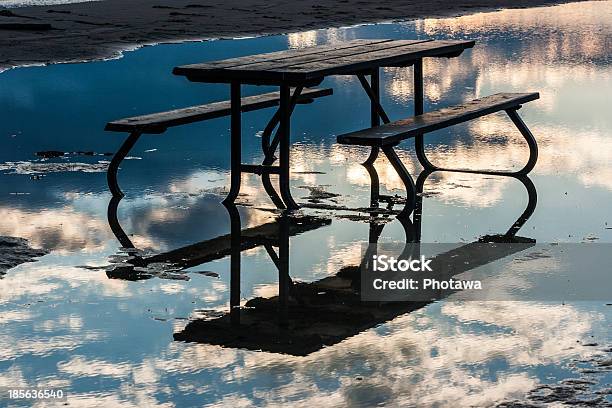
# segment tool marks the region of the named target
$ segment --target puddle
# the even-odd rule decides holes
[[[538,196],[534,211],[526,215],[533,201],[529,185],[512,178],[437,172],[425,179],[419,223],[422,242],[473,242],[482,237],[503,237],[507,230],[541,243],[610,244],[610,168],[612,123],[607,99],[612,90],[610,2],[587,2],[544,8],[482,13],[463,17],[302,32],[281,36],[145,47],[118,60],[15,69],[0,74],[0,235],[10,237],[0,241],[0,323],[0,384],[67,388],[70,405],[197,406],[322,405],[343,406],[518,406],[610,404],[610,300],[575,302],[496,302],[458,301],[451,298],[408,310],[388,305],[376,309],[355,303],[351,271],[362,261],[362,244],[377,235],[382,242],[405,241],[408,228],[395,218],[405,202],[403,184],[383,156],[376,161],[383,199],[371,205],[370,176],[362,164],[370,150],[335,145],[336,135],[368,126],[371,110],[357,80],[349,77],[332,77],[320,85],[334,88],[334,95],[297,107],[292,122],[292,194],[305,207],[295,216],[312,218],[292,226],[288,248],[278,232],[280,216],[255,175],[243,175],[238,217],[246,238],[242,245],[239,296],[232,296],[231,228],[237,217],[219,202],[229,192],[229,121],[225,118],[174,128],[161,135],[143,135],[117,174],[126,198],[111,204],[105,176],[110,153],[118,149],[124,137],[103,132],[105,122],[119,118],[227,99],[228,89],[224,84],[196,85],[170,73],[175,65],[361,38],[405,38],[476,39],[477,47],[458,58],[424,61],[426,111],[496,92],[540,91],[542,99],[524,106],[520,112],[538,140],[540,157],[530,177]],[[500,115],[433,133],[426,140],[427,154],[436,165],[448,167],[519,168],[526,158],[525,146],[510,122]],[[381,71],[381,102],[393,120],[413,112],[411,69],[387,68]],[[244,113],[243,163],[262,163],[258,131],[264,128],[275,109]],[[278,324],[279,282],[286,258],[297,295],[288,297],[289,315],[305,318],[291,327],[304,336],[293,336]],[[530,270],[553,260],[546,252],[533,250],[512,264],[529,277]],[[416,178],[420,171],[410,140],[396,148],[408,171]],[[230,300],[242,306],[246,330],[227,329]],[[243,88],[246,96],[276,90],[264,86]]]

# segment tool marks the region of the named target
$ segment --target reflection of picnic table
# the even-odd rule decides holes
[[[240,308],[240,232],[235,229],[231,259],[230,312],[217,318],[192,320],[184,329],[174,335],[175,340],[220,345],[229,347],[268,351],[303,356],[339,342],[401,315],[422,308],[434,300],[423,298],[423,294],[415,301],[364,302],[360,268],[365,266],[375,247],[383,227],[373,220],[370,227],[369,246],[364,255],[361,266],[344,267],[335,275],[311,283],[292,281],[289,276],[288,239],[280,239],[287,246],[279,249],[278,257],[274,261],[279,271],[279,295],[268,298],[255,298],[247,301],[244,308]],[[534,211],[537,199],[535,188],[528,178],[520,176],[519,180],[525,186],[529,199],[525,210],[505,233],[485,236],[475,242],[465,244],[436,255],[431,264],[436,273],[430,275],[440,280],[448,279],[522,251],[536,244],[533,239],[515,236]],[[406,232],[407,246],[411,245],[409,241],[418,243],[421,235],[420,212],[414,224],[407,218],[398,217]],[[291,230],[282,224],[288,221],[286,215],[277,221],[279,233],[286,233]],[[455,292],[454,290],[432,292],[436,299],[441,299]],[[234,228],[239,228],[238,214],[235,209],[230,211]],[[424,172],[416,185],[421,189],[429,173]]]
[[[278,221],[271,222],[237,231],[235,227],[230,234],[223,235],[165,252],[148,256],[133,256],[126,267],[108,272],[109,277],[113,278],[134,280],[150,278],[147,274],[134,271],[133,267],[144,268],[150,265],[165,264],[177,270],[182,270],[224,258],[236,251],[240,252],[262,246],[270,253],[276,247],[288,241],[289,237],[297,235],[329,225],[332,221],[328,218],[306,215],[286,217],[286,229],[282,229]],[[117,215],[117,207],[122,198],[113,196],[108,209],[108,218],[111,229],[123,248],[128,249],[134,249],[134,245],[120,224]],[[236,208],[235,213],[231,212],[233,225],[240,222],[238,213]],[[240,244],[235,246],[235,237],[240,234]]]
[[[289,240],[280,239],[287,247],[280,248],[275,263],[279,271],[279,294],[270,298],[255,298],[247,301],[244,308],[240,308],[240,244],[239,218],[235,207],[229,207],[234,237],[231,264],[230,312],[217,318],[191,321],[181,332],[174,334],[175,340],[195,342],[299,355],[307,355],[324,347],[332,345],[403,314],[422,308],[433,300],[425,300],[426,292],[413,302],[364,302],[360,268],[367,268],[368,259],[376,249],[383,225],[372,219],[370,224],[369,245],[363,256],[362,265],[345,267],[335,275],[310,283],[292,281],[289,275],[288,248]],[[505,233],[485,236],[474,242],[465,244],[436,255],[432,262],[435,273],[430,276],[441,280],[448,279],[522,251],[535,245],[535,240],[516,235],[536,209],[537,195],[534,185],[526,176],[516,176],[528,192],[528,202],[525,209]],[[398,217],[406,233],[406,249],[418,251],[421,234],[422,195],[418,195],[414,223],[404,217]],[[417,180],[417,189],[422,193],[424,183],[431,172],[425,170]],[[455,289],[431,293],[438,300],[455,293]],[[286,231],[286,216],[279,218],[279,232]],[[379,215],[388,218],[388,213]]]
[[[230,313],[216,318],[192,320],[182,331],[174,334],[174,340],[194,342],[303,356],[332,345],[407,313],[420,309],[434,301],[421,298],[414,301],[387,301],[383,302],[363,301],[360,291],[361,273],[359,266],[350,266],[342,269],[335,275],[311,283],[293,282],[291,289],[291,297],[286,305],[286,311],[279,311],[280,298],[276,296],[268,298],[257,297],[248,301],[240,312],[239,325]],[[510,245],[497,245],[480,242],[470,243],[437,256],[433,261],[449,266],[444,274],[430,275],[440,280],[451,278],[476,267],[488,264],[532,247],[535,243],[524,240]],[[435,294],[435,300],[443,299],[457,290],[446,290]],[[284,320],[278,318],[284,314]]]

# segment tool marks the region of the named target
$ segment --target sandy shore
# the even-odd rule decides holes
[[[384,2],[365,0],[334,0],[323,2],[316,0],[284,1],[252,0],[108,0],[97,2],[0,10],[0,70],[19,65],[77,61],[120,56],[121,51],[142,45],[155,43],[292,32],[318,28],[391,20],[408,20],[417,18],[466,14],[478,11],[557,4],[568,0],[419,0],[388,0]]]

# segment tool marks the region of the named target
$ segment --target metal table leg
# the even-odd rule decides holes
[[[223,202],[226,203],[233,203],[239,194],[241,179],[241,93],[241,84],[237,81],[233,81],[230,86],[231,86],[230,95],[231,93],[231,160],[231,183],[230,192]]]
[[[381,118],[384,123],[390,123],[390,120],[380,102],[379,68],[375,68],[370,71],[371,80],[369,84],[363,74],[356,74],[363,88],[370,99],[371,103],[371,123],[372,127],[379,126]],[[412,213],[415,201],[415,187],[412,178],[405,167],[396,154],[391,145],[382,149],[404,184],[407,195],[405,206],[398,216],[398,218],[407,217]],[[381,199],[378,175],[373,165],[379,154],[379,147],[372,147],[369,157],[363,164],[370,176],[371,180],[371,206],[378,205],[378,201]],[[421,79],[420,83],[421,97],[417,102],[414,109],[420,109],[421,113],[423,108],[422,91],[422,66],[419,74]]]
[[[380,191],[380,183],[378,175],[374,165],[379,153],[378,147],[372,147],[370,154],[363,165],[369,173],[371,180],[371,201],[370,206],[378,206]],[[371,71],[370,87],[372,94],[370,95],[371,127],[375,127],[380,125],[380,121],[381,115],[378,108],[380,106],[379,75],[379,69],[377,68]],[[363,87],[365,83],[360,79]]]
[[[389,123],[390,120],[380,103],[380,80],[379,67],[370,70],[370,81],[369,84],[363,74],[358,74],[357,76],[362,86],[370,100],[371,127],[379,126],[382,118],[384,123]],[[370,206],[378,206],[380,191],[380,186],[378,174],[373,164],[379,156],[379,147],[372,147],[369,156],[362,164],[369,173],[371,180]]]
[[[231,229],[230,270],[230,318],[231,324],[236,325],[240,324],[240,301],[241,295],[240,291],[241,269],[241,251],[242,247],[241,224],[241,220],[239,212],[236,206],[232,203],[224,203],[230,217]]]
[[[262,136],[262,148],[265,158],[262,164],[264,166],[271,166],[276,160],[275,154],[279,144],[280,138],[280,129],[277,129],[273,139],[271,139],[272,133],[279,123],[280,121],[280,107],[275,113],[264,130]],[[280,209],[286,208],[285,204],[275,191],[270,179],[270,173],[262,173],[262,183],[266,192],[267,192],[274,204]],[[298,100],[303,89],[303,86],[297,86],[295,89],[290,102],[290,111],[292,115]]]
[[[279,218],[279,232],[278,255],[279,263],[278,267],[279,277],[279,325],[284,326],[288,326],[289,320],[289,312],[288,314],[290,290],[292,284],[289,272],[289,219],[286,215]]]

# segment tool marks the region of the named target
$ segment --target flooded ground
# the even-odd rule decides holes
[[[228,118],[172,129],[162,135],[144,136],[120,170],[120,182],[126,196],[118,205],[119,242],[107,220],[106,164],[125,136],[102,131],[107,120],[228,98],[227,86],[194,84],[170,74],[175,65],[361,38],[400,38],[475,39],[478,45],[458,58],[425,60],[426,111],[501,91],[540,91],[541,99],[526,105],[521,112],[539,142],[541,158],[530,176],[537,192],[537,207],[518,234],[544,243],[612,242],[612,117],[609,110],[612,91],[612,2],[588,2],[544,8],[495,12],[464,17],[314,31],[265,38],[147,47],[113,61],[16,69],[0,74],[0,237],[0,256],[9,260],[0,264],[0,386],[60,387],[69,390],[69,406],[241,406],[290,404],[300,406],[493,406],[518,400],[529,404],[564,403],[610,405],[611,300],[575,302],[462,302],[449,299],[406,311],[398,311],[354,333],[334,331],[335,339],[301,354],[280,350],[257,351],[230,338],[225,345],[182,342],[190,329],[227,311],[230,294],[230,266],[226,241],[207,241],[230,233],[230,217],[221,203],[229,183]],[[334,95],[297,108],[293,120],[292,192],[299,202],[349,207],[368,207],[370,178],[361,163],[369,152],[334,145],[335,135],[369,125],[369,102],[354,77],[333,77],[320,85],[334,88]],[[483,235],[505,232],[529,203],[525,187],[515,178],[435,172],[424,185],[422,242],[471,242]],[[362,242],[367,242],[370,227],[366,213],[308,208],[302,214],[326,219],[308,230],[291,233],[288,261],[292,279],[314,283],[360,264]],[[525,144],[505,116],[497,115],[429,135],[428,153],[436,164],[475,168],[519,168],[528,156]],[[242,253],[241,304],[278,294],[278,272],[263,246],[255,245]],[[412,70],[389,67],[381,77],[382,102],[393,120],[412,113]],[[110,266],[135,255],[144,258],[201,242],[204,262],[177,272],[154,263],[125,273]],[[276,215],[256,176],[244,176],[240,210],[243,229],[273,222]],[[260,133],[274,109],[245,114],[243,161],[261,162]],[[384,193],[402,195],[401,182],[386,161],[377,162]],[[402,225],[392,218],[384,228],[381,241],[404,240]],[[409,141],[398,149],[412,175],[421,171]],[[127,238],[139,252],[120,250]],[[273,89],[249,87],[249,95]]]

